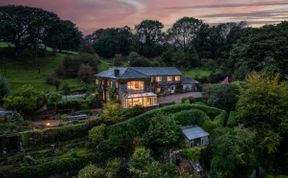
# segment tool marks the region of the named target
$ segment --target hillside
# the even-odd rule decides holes
[[[20,87],[25,84],[29,84],[33,86],[37,89],[43,91],[48,91],[55,90],[55,86],[47,84],[46,80],[49,75],[53,74],[57,67],[61,65],[65,57],[69,55],[78,55],[74,52],[66,52],[64,53],[57,53],[54,55],[50,54],[44,57],[39,58],[39,68],[29,63],[22,62],[21,59],[7,58],[5,60],[1,60],[0,74],[8,80],[12,93],[16,91]],[[60,79],[60,89],[63,85],[68,84],[71,88],[73,90],[81,89],[84,85],[79,79],[75,78],[71,79]],[[100,71],[104,70],[109,67],[109,63],[103,60],[100,61],[99,69]],[[0,43],[1,51],[8,49],[9,44],[5,43]]]

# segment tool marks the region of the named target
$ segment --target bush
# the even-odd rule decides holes
[[[199,162],[200,160],[200,158],[202,150],[206,148],[207,147],[192,147],[194,148],[189,148],[185,150],[184,151],[184,155],[190,159],[194,160],[192,161]]]
[[[28,131],[20,133],[22,143],[25,148],[29,148],[36,147],[40,145],[48,144],[53,143],[57,143],[77,138],[83,137],[88,135],[88,131],[95,126],[100,124],[102,121],[99,119],[95,119],[91,120],[88,120],[84,123],[64,126],[60,127],[38,130]]]
[[[64,173],[68,171],[74,170],[78,170],[88,164],[93,156],[94,155],[89,154],[82,157],[78,157],[62,158],[63,159],[58,158],[51,161],[36,165],[30,166],[23,166],[10,175],[9,176],[17,178],[40,177],[46,177],[49,175],[55,175],[60,173]]]
[[[198,109],[190,109],[192,110],[188,110],[176,113],[174,116],[174,119],[181,125],[198,125],[202,126],[205,120],[210,120],[210,119],[205,112],[202,111]]]
[[[2,98],[8,95],[10,92],[9,86],[7,80],[1,76],[0,77],[0,103],[2,102]]]
[[[14,109],[18,111],[19,113],[24,114],[30,114],[34,112],[41,107],[46,104],[47,104],[47,97],[45,93],[35,90],[34,87],[33,87],[29,85],[24,85],[18,89],[14,95],[5,97],[3,99],[4,103],[4,107],[10,109]]]
[[[168,106],[161,108],[151,110],[128,120],[112,125],[107,127],[107,135],[109,139],[106,143],[113,144],[113,154],[117,154],[121,153],[120,145],[127,145],[132,144],[135,137],[142,137],[149,127],[149,122],[152,117],[161,112],[166,115],[169,114],[174,114],[179,123],[184,125],[189,124],[193,124],[193,123],[201,125],[203,122],[203,128],[209,132],[220,126],[225,121],[227,114],[226,112],[220,109],[215,108],[203,105],[189,104],[177,104],[175,105]],[[185,113],[182,116],[181,113]],[[197,113],[192,113],[195,111]],[[193,110],[194,111],[188,111]]]
[[[114,123],[120,120],[121,116],[121,112],[120,105],[119,103],[115,103],[109,102],[105,104],[104,107],[103,111],[103,115],[106,121]]]
[[[78,174],[78,178],[101,178],[105,177],[105,170],[101,168],[99,168],[94,165],[91,164],[87,166],[80,170]]]
[[[238,100],[239,90],[238,86],[234,84],[218,84],[216,85],[212,85],[210,86],[206,95],[207,99],[207,104],[213,107],[217,107],[223,109],[231,111],[231,110],[235,110],[235,106]]]
[[[101,124],[101,125],[94,127],[89,131],[89,133],[88,137],[92,143],[96,145],[100,143],[100,142],[104,140],[104,134],[106,125],[105,124]]]
[[[80,79],[81,80],[87,83],[91,82],[93,79],[94,72],[91,66],[87,64],[81,64],[78,70],[78,76]]]

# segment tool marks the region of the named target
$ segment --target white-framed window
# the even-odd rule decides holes
[[[139,90],[137,91],[141,90],[144,90],[144,81],[131,81],[127,83],[127,86],[128,90]]]

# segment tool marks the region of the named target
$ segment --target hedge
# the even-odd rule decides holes
[[[25,149],[26,148],[31,148],[36,147],[40,145],[42,145],[60,142],[69,140],[86,136],[88,135],[88,131],[95,126],[99,125],[102,121],[99,119],[94,119],[92,120],[88,120],[84,123],[77,124],[58,127],[40,130],[36,130],[21,132],[20,135],[22,143]]]
[[[8,175],[8,177],[22,178],[31,177],[47,177],[50,175],[54,175],[71,171],[71,170],[75,171],[79,170],[89,163],[91,159],[94,155],[90,154],[83,157],[76,157],[57,159],[42,164],[30,166],[24,166],[17,169],[11,173],[13,175]]]
[[[223,110],[216,108],[210,107],[205,105],[189,104],[178,104],[169,106],[152,110],[125,121],[109,126],[107,128],[106,132],[109,142],[114,144],[114,147],[119,147],[122,143],[122,139],[126,142],[130,142],[136,137],[142,137],[142,134],[146,132],[149,126],[149,121],[156,113],[162,112],[165,114],[174,114],[176,119],[180,122],[181,125],[189,125],[198,124],[202,126],[206,130],[209,132],[218,127],[223,125],[227,117],[227,112]]]

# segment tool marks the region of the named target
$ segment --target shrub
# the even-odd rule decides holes
[[[228,128],[229,127],[233,127],[238,125],[239,121],[238,118],[239,120],[239,116],[238,112],[232,111],[229,113],[229,115],[227,123]]]
[[[87,64],[81,64],[78,70],[78,74],[77,74],[80,79],[81,80],[87,83],[91,82],[92,81],[94,72],[91,66]]]
[[[231,110],[235,110],[235,106],[237,101],[238,101],[239,89],[236,84],[218,84],[216,85],[212,85],[210,86],[206,95],[207,97],[207,101],[208,105],[231,111]]]
[[[60,173],[64,173],[68,171],[74,170],[78,170],[88,164],[91,159],[92,156],[93,158],[93,155],[89,154],[82,157],[78,157],[62,158],[55,159],[44,163],[31,166],[23,166],[15,171],[12,175],[9,176],[17,178],[36,177],[46,177],[49,175],[55,175]]]
[[[174,116],[175,120],[181,125],[198,125],[202,126],[202,125],[206,120],[210,120],[206,113],[198,109],[190,109],[192,110],[188,110],[176,113]]]
[[[105,124],[101,124],[101,125],[94,127],[89,131],[89,133],[88,137],[92,143],[96,145],[100,143],[100,142],[104,140],[104,133],[106,125]]]
[[[60,127],[45,129],[41,130],[37,130],[22,132],[20,133],[21,139],[22,142],[24,147],[27,148],[38,147],[36,146],[52,143],[56,143],[60,142],[77,138],[83,137],[88,135],[88,131],[95,126],[100,124],[102,121],[99,119],[94,119],[92,120],[88,120],[84,123],[64,126]]]
[[[24,114],[30,114],[44,105],[47,104],[47,97],[45,93],[35,90],[34,87],[33,87],[29,85],[24,85],[18,89],[14,95],[10,96],[4,97],[3,102],[4,100],[4,107],[8,108],[9,109],[16,109],[19,113]]]
[[[204,148],[205,150],[205,147],[192,147],[194,148],[189,148],[185,150],[184,151],[184,155],[190,159],[191,159],[196,162],[199,162],[200,160],[201,153]]]
[[[121,112],[120,105],[119,103],[115,103],[109,102],[105,104],[104,107],[103,111],[103,115],[106,121],[107,120],[109,122],[115,122],[119,121],[121,117]]]
[[[78,174],[78,178],[101,178],[105,177],[105,170],[101,168],[97,167],[94,165],[91,164],[87,166],[80,170]]]
[[[10,92],[9,86],[7,80],[1,76],[0,77],[0,103],[2,102],[2,98],[8,95]]]

